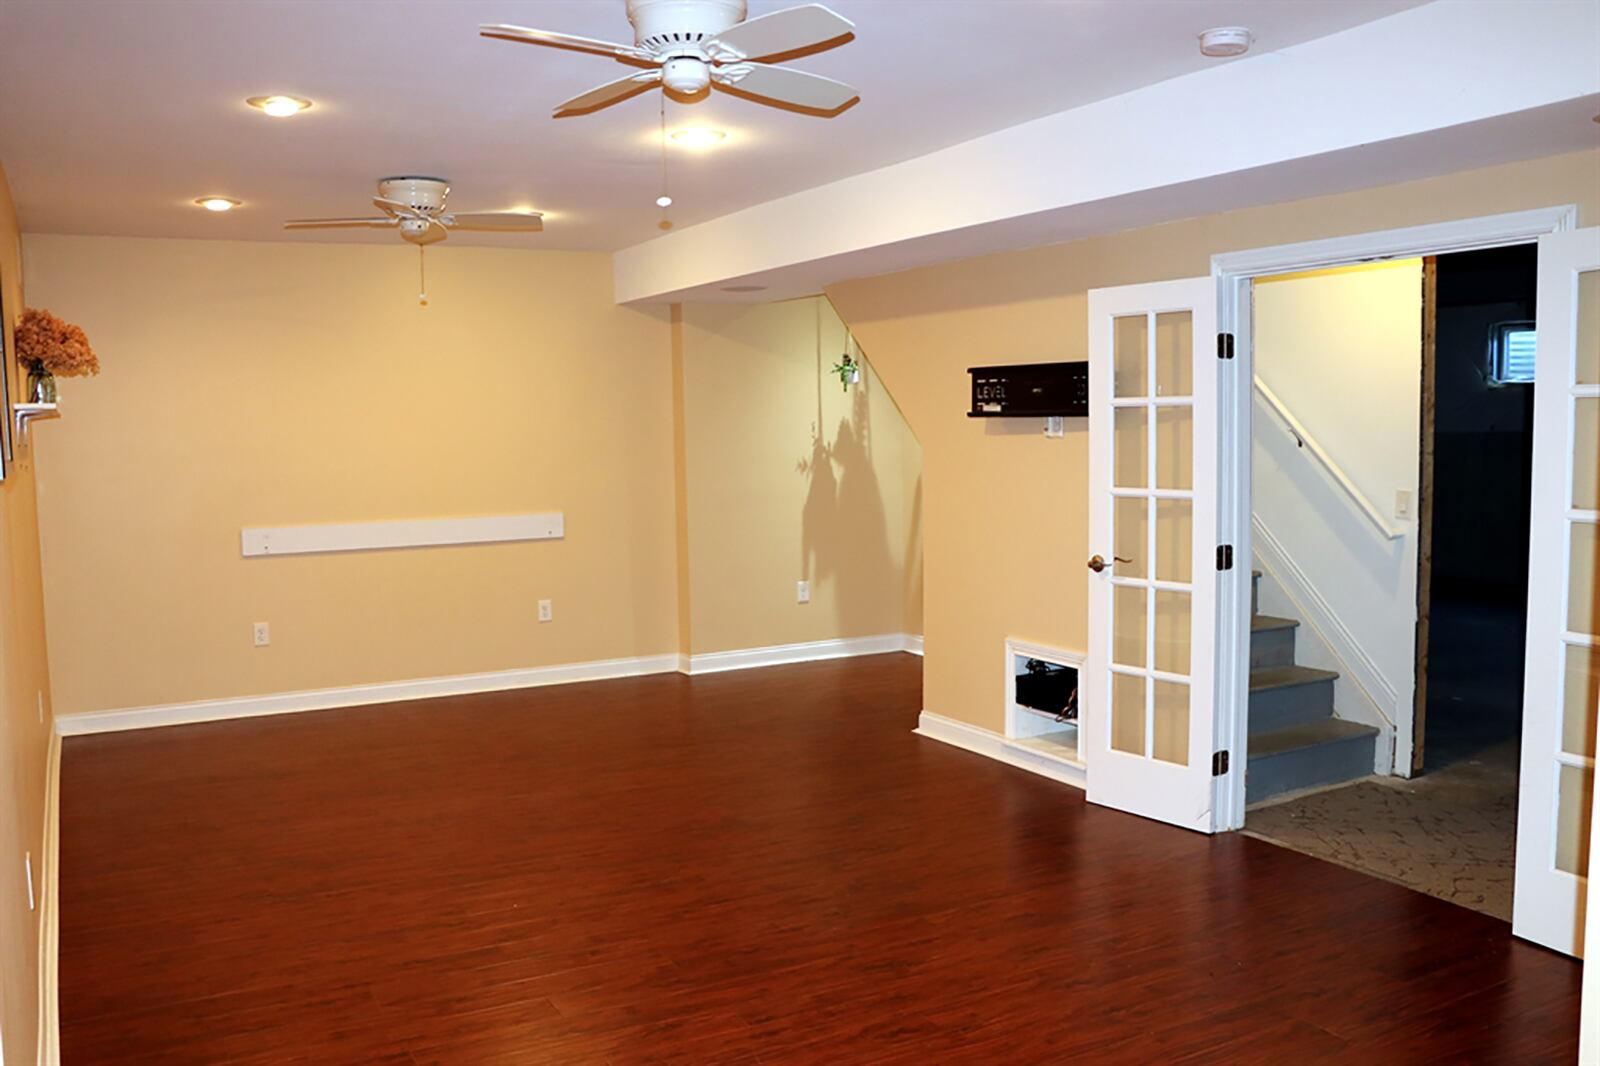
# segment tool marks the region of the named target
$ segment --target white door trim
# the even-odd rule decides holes
[[[1542,235],[1573,230],[1579,221],[1576,205],[1559,206],[1226,253],[1212,256],[1212,273],[1217,285],[1217,327],[1219,334],[1233,334],[1234,368],[1222,378],[1218,409],[1218,503],[1221,543],[1233,543],[1239,564],[1226,575],[1218,591],[1216,735],[1219,743],[1241,756],[1248,752],[1249,616],[1252,547],[1251,524],[1251,460],[1253,356],[1249,315],[1251,285],[1255,277],[1328,268],[1362,262],[1440,254],[1536,241]],[[1244,761],[1241,757],[1240,771],[1219,778],[1218,830],[1243,828],[1245,817]],[[1396,723],[1395,764],[1410,766],[1413,720],[1409,714]]]

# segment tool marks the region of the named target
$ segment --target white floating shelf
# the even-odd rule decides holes
[[[557,539],[564,538],[564,514],[560,512],[436,519],[418,519],[273,527],[244,528],[241,532],[241,552],[244,557],[364,551]]]
[[[27,430],[30,423],[37,420],[60,417],[59,405],[55,403],[23,403],[12,406],[18,434],[25,443],[27,436]]]

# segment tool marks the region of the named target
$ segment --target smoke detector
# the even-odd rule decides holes
[[[1199,34],[1199,43],[1201,54],[1210,57],[1232,57],[1244,54],[1249,48],[1252,41],[1252,34],[1248,28],[1240,26],[1229,26],[1209,29]]]

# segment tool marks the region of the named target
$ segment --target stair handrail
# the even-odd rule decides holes
[[[1393,526],[1378,508],[1362,491],[1262,379],[1257,374],[1254,378],[1255,390],[1295,437],[1299,446],[1309,451],[1386,539],[1394,540],[1404,535],[1406,529]]]

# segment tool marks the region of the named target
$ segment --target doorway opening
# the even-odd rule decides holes
[[[1246,827],[1255,836],[1511,920],[1529,551],[1537,245],[1521,244],[1261,279],[1254,293],[1255,374],[1261,379],[1253,431],[1252,515],[1258,571],[1251,631],[1251,781]]]

